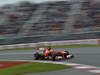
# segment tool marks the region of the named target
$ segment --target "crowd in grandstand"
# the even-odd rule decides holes
[[[59,1],[57,2],[44,3],[36,4],[29,2],[22,2],[15,5],[6,5],[0,8],[0,34],[10,34],[15,33],[15,34],[19,32],[20,31],[22,26],[26,23],[27,24],[33,24],[32,28],[30,28],[34,31],[40,30],[45,31],[50,31],[63,30],[64,24],[67,22],[68,16],[67,12],[70,11],[71,6],[73,3],[65,1]],[[99,5],[100,7],[100,3],[94,4],[90,3],[92,2],[87,1],[85,2],[81,2],[81,13],[79,14],[77,19],[76,20],[74,26],[73,24],[73,28],[78,29],[87,27],[92,28],[90,27],[99,29],[100,25],[99,27],[100,21],[99,22],[100,18],[99,20],[100,15],[100,11],[98,10],[100,10]],[[44,5],[42,4],[46,5],[46,8],[44,9],[39,9],[40,11],[43,10],[45,10],[43,14],[42,13],[36,13],[38,14],[34,13],[36,14],[33,13],[38,10],[38,8],[40,8],[41,5]],[[34,22],[34,20],[35,18],[36,20],[38,16],[35,15],[40,15],[42,14],[42,16],[38,21]],[[31,20],[33,16],[34,17],[35,17],[33,20]],[[29,23],[27,23],[30,19],[31,21]],[[26,28],[27,30],[27,27]]]
[[[35,33],[39,33],[40,36],[41,32],[47,32],[47,35],[50,32],[58,32],[59,34],[59,31],[67,31],[65,24],[66,26],[67,24],[69,28],[69,22],[67,21],[73,22],[69,17],[69,14],[71,10],[73,4],[75,4],[74,2],[63,1],[59,1],[51,2],[41,3],[37,4],[26,1],[27,2],[20,2],[20,3],[4,5],[5,6],[0,7],[0,35],[11,34],[19,34],[24,30],[28,30],[30,31],[24,33],[27,33],[29,35],[34,35],[35,37]],[[91,2],[93,1],[85,1],[81,2],[76,3],[79,4],[80,4],[80,12],[74,20],[75,20],[73,24],[71,27],[72,27],[72,33],[75,32],[79,32],[83,30],[84,31],[100,31],[100,2],[94,3]],[[75,10],[74,8],[73,10]],[[73,19],[73,16],[72,17]]]
[[[74,25],[73,24],[74,28],[78,29],[87,28],[90,30],[90,29],[93,30],[100,30],[100,2],[98,3],[92,3],[92,1],[89,1],[85,2],[80,3],[82,4],[81,7],[82,5],[81,10],[81,14],[78,19],[77,19],[75,24]]]

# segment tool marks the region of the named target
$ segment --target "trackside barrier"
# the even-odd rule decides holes
[[[44,42],[33,43],[21,44],[7,45],[2,45],[0,46],[0,50],[7,49],[21,48],[28,48],[40,46],[54,46],[59,45],[57,46],[62,45],[71,45],[80,44],[78,45],[83,44],[100,44],[100,39],[86,39],[84,40],[69,40],[65,41],[67,40],[63,41],[58,41]]]
[[[98,39],[98,43],[100,46],[100,39]]]

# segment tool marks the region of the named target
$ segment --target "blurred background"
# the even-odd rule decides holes
[[[17,0],[4,0],[2,1],[0,0],[0,45],[16,44],[23,43],[30,43],[46,41],[55,41],[68,40],[87,39],[95,39],[100,38],[100,1],[98,0],[49,0],[33,0],[35,1],[29,0],[23,0],[25,1]]]

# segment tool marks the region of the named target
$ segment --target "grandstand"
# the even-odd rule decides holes
[[[84,1],[57,1],[41,3],[34,3],[26,1],[25,2],[21,2],[14,4],[8,4],[1,7],[0,8],[0,45],[9,44],[25,43],[34,42],[50,41],[67,40],[83,39],[87,39],[100,38],[100,3],[93,3],[90,1],[86,1],[82,0]]]

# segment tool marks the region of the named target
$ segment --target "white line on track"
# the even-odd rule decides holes
[[[43,61],[29,60],[10,60],[13,61],[22,61],[31,62],[35,62],[48,63],[57,64],[61,64],[66,65],[73,66],[73,68],[81,70],[85,70],[89,72],[94,73],[100,74],[100,67],[98,67],[87,65],[82,64],[70,63],[63,62],[55,61]],[[13,52],[9,52],[11,53],[0,53],[0,55],[13,55],[26,54],[33,54],[35,52],[19,52],[21,53],[17,52],[19,53],[15,52],[17,53]],[[3,60],[6,61],[8,60]],[[9,59],[8,61],[10,61]]]
[[[96,73],[100,73],[100,70],[89,70],[89,72]]]

